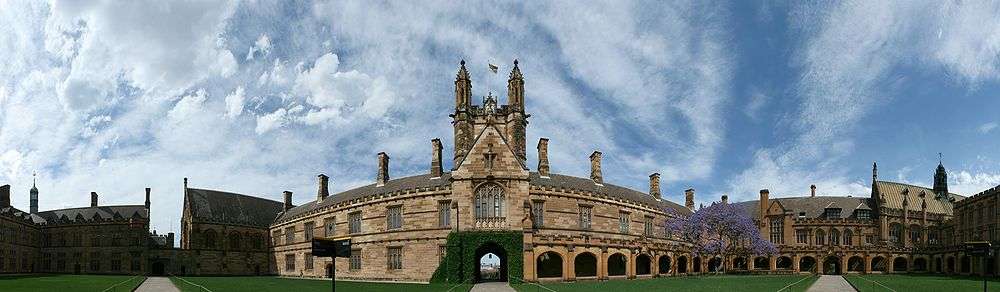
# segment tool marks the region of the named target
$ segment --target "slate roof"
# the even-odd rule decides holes
[[[769,199],[771,205],[775,201],[779,202],[788,211],[794,212],[797,218],[801,212],[805,212],[805,218],[823,218],[826,208],[841,208],[841,218],[852,218],[856,209],[866,209],[871,210],[871,199],[866,197],[817,196],[813,197],[805,196],[807,197],[795,197],[777,198]],[[759,206],[759,200],[753,200],[736,203],[732,203],[738,208],[742,208],[752,218],[758,218],[760,213]]]
[[[0,214],[13,217],[14,218],[28,224],[35,223],[44,223],[44,219],[35,215],[30,214],[27,212],[18,209],[12,206],[8,206],[6,207],[0,208]]]
[[[928,213],[933,213],[951,215],[953,214],[953,202],[946,199],[935,199],[935,194],[932,189],[923,187],[900,183],[884,181],[876,181],[875,186],[879,194],[883,197],[888,208],[902,209],[904,196],[909,200],[908,210],[913,211],[921,211],[922,207],[921,202],[926,199]],[[958,201],[966,197],[957,194],[949,193],[949,198]],[[924,194],[924,198],[919,197],[922,192]]]
[[[377,187],[375,183],[333,194],[326,199],[319,203],[315,200],[293,208],[282,214],[275,220],[276,223],[292,219],[316,209],[356,199],[409,189],[443,187],[450,185],[451,172],[442,174],[440,178],[432,179],[430,174],[416,175],[387,181],[383,187]],[[605,183],[601,186],[594,183],[591,179],[555,174],[550,174],[550,178],[541,178],[536,171],[529,174],[530,185],[534,186],[539,185],[560,188],[566,188],[605,194],[609,196],[640,202],[666,210],[668,208],[681,215],[686,215],[692,213],[687,208],[664,199],[657,200],[647,194],[616,185]]]
[[[32,216],[36,223],[52,225],[55,224],[86,222],[97,220],[126,220],[132,218],[137,218],[148,219],[148,211],[144,205],[116,205],[110,206],[84,207],[52,210],[40,212]]]
[[[193,220],[199,222],[233,224],[266,228],[270,225],[276,217],[283,209],[283,203],[275,201],[257,197],[220,191],[191,188],[186,189],[185,200]]]

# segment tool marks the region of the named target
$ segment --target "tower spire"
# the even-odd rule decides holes
[[[29,208],[31,213],[33,214],[38,212],[38,190],[36,186],[36,182],[37,172],[33,172],[33,182],[32,187],[29,192],[29,198],[30,204]]]
[[[872,173],[872,183],[874,184],[877,180],[877,162],[873,162]]]

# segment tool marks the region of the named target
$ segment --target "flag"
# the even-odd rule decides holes
[[[498,73],[499,66],[498,68],[498,66],[491,63],[487,65],[489,66],[489,68],[494,74]]]

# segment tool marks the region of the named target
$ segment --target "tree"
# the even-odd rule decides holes
[[[677,237],[682,241],[693,244],[692,251],[697,255],[720,255],[724,259],[741,256],[751,260],[751,256],[766,255],[773,255],[777,253],[776,247],[770,242],[762,237],[756,223],[742,210],[731,204],[725,203],[714,203],[707,207],[700,208],[689,216],[668,216],[667,227],[667,232]]]

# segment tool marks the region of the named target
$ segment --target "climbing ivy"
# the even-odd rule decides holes
[[[510,283],[520,283],[523,276],[523,233],[516,231],[463,231],[459,232],[451,232],[447,239],[447,251],[444,259],[440,262],[431,279],[432,283],[471,283],[478,268],[479,259],[475,258],[477,249],[489,243],[494,243],[504,249],[506,256],[508,279]]]

